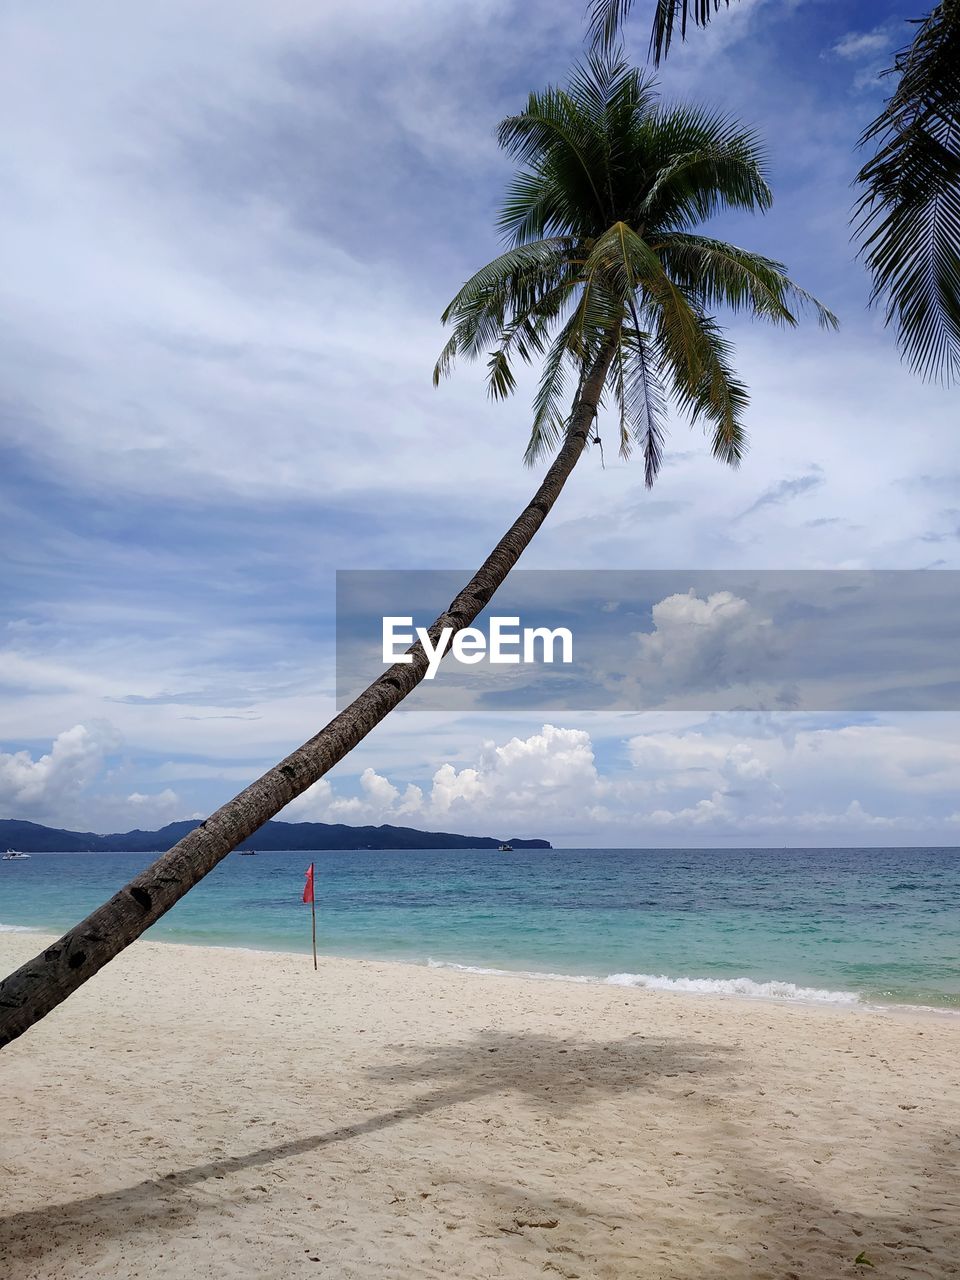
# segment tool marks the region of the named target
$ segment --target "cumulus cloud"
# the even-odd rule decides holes
[[[356,796],[346,794],[350,782],[318,784],[313,796],[289,807],[296,815],[325,820],[396,822],[402,814],[410,825],[480,834],[540,835],[567,844],[655,845],[666,839],[681,844],[815,843],[945,839],[956,825],[954,796],[960,787],[960,749],[945,732],[933,743],[915,726],[872,724],[817,727],[783,717],[779,733],[768,723],[718,715],[707,724],[635,734],[624,742],[616,761],[601,772],[593,739],[585,729],[547,725],[528,736],[481,743],[473,761],[441,763],[423,789],[409,783],[404,792],[396,782],[368,768],[360,778]]]
[[[692,589],[684,594],[674,594],[655,604],[652,610],[653,632],[637,634],[637,679],[643,687],[664,697],[728,687],[750,680],[772,655],[776,638],[771,620],[758,611],[746,600],[727,591],[716,592],[703,599]]]
[[[398,821],[421,812],[423,796],[421,788],[414,784],[408,784],[403,792],[387,778],[369,766],[361,774],[359,780],[360,795],[346,796],[335,793],[328,779],[322,778],[288,806],[285,815],[292,820],[338,822],[356,825],[377,825],[390,821]]]
[[[490,807],[495,803],[520,814],[530,806],[541,812],[545,802],[556,803],[572,792],[582,797],[595,791],[599,783],[590,736],[584,730],[561,728],[546,723],[540,732],[523,739],[515,737],[500,747],[486,742],[477,767],[458,770],[448,763],[435,772],[430,797],[431,810],[439,814]]]
[[[960,717],[922,715],[862,724],[818,724],[808,717],[715,715],[705,721],[662,714],[643,718],[651,727],[621,740],[597,740],[586,728],[545,724],[532,733],[482,741],[456,761],[442,760],[415,781],[402,776],[402,751],[388,769],[367,766],[357,777],[323,778],[284,811],[285,819],[380,825],[384,823],[498,836],[543,836],[558,844],[615,845],[784,843],[955,842],[958,822],[955,797],[960,791]],[[117,744],[108,726],[75,726],[59,735],[49,751],[37,757],[26,750],[0,754],[0,803],[4,814],[68,827],[109,831],[160,826],[193,810],[171,786],[120,792],[111,753]]]
[[[459,768],[447,761],[437,768],[424,789],[411,782],[403,789],[369,767],[358,777],[358,795],[339,795],[325,778],[287,808],[291,818],[358,823],[404,822],[428,827],[461,826],[497,830],[512,823],[510,834],[534,833],[534,825],[543,823],[546,814],[580,818],[585,804],[596,804],[606,788],[597,771],[590,735],[583,730],[546,725],[526,738],[514,737],[499,745],[492,741],[483,742],[476,763]]]
[[[103,731],[78,724],[58,735],[49,751],[36,759],[26,750],[10,753],[0,753],[0,805],[8,816],[25,817],[44,816],[58,811],[65,802],[79,795],[93,783],[102,768],[106,752],[110,746],[109,735]]]
[[[746,789],[773,788],[770,760],[762,757],[761,750],[755,744],[732,739],[725,734],[712,737],[705,733],[694,732],[680,735],[637,735],[628,740],[627,749],[632,764],[645,776],[655,780],[654,785],[658,790],[694,788],[735,788],[742,792]]]
[[[669,799],[649,812],[650,823],[694,836],[702,830],[705,844],[740,837],[753,844],[764,837],[788,844],[882,839],[885,832],[917,841],[944,838],[952,823],[950,798],[960,784],[960,747],[952,739],[956,716],[931,737],[922,731],[931,727],[926,716],[911,726],[879,723],[796,728],[790,733],[758,733],[747,740],[723,728],[725,717],[717,716],[710,729],[634,736],[628,743],[629,757],[640,773],[658,778],[657,790]]]
[[[162,826],[169,822],[185,817],[181,800],[177,793],[169,787],[154,794],[135,791],[126,796],[122,806],[117,806],[120,811],[121,825],[123,817],[127,814],[134,814],[136,825],[148,829],[154,826]]]
[[[116,780],[111,758],[121,745],[120,737],[110,722],[98,721],[86,725],[78,724],[56,736],[48,752],[35,756],[29,751],[0,752],[0,816],[28,820],[75,829],[120,830],[135,826],[148,829],[187,816],[180,796],[168,786],[156,792],[134,790],[124,795],[112,789]]]

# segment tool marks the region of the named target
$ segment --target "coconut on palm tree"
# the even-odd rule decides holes
[[[860,137],[860,146],[874,146],[874,153],[855,176],[862,190],[854,213],[856,235],[873,278],[871,301],[885,304],[885,324],[895,324],[901,351],[908,364],[922,377],[947,383],[960,380],[960,0],[939,0],[924,17],[910,21],[915,28],[913,41],[898,53],[886,75],[898,77],[892,96]],[[656,65],[668,54],[675,33],[685,41],[688,25],[704,27],[728,0],[656,0],[650,40],[650,53]],[[635,0],[592,0],[588,30],[594,47],[612,47]]]
[[[743,455],[746,389],[733,372],[730,346],[713,314],[721,305],[781,324],[795,324],[794,308],[810,302],[822,323],[835,324],[833,316],[788,280],[780,264],[703,234],[702,224],[723,208],[765,210],[771,203],[761,150],[752,131],[723,116],[688,107],[662,108],[651,84],[620,60],[596,57],[576,71],[568,88],[532,94],[525,109],[500,125],[500,142],[521,166],[507,193],[500,223],[513,245],[466,283],[443,314],[453,331],[434,373],[440,377],[457,357],[487,357],[491,394],[503,397],[514,388],[516,362],[543,360],[527,460],[558,450],[539,489],[472,579],[430,629],[433,644],[444,626],[459,631],[477,618],[541,526],[590,439],[604,394],[616,406],[621,452],[640,444],[647,484],[652,484],[663,456],[665,403],[671,399],[694,421],[706,425],[716,457],[735,466]],[[0,1046],[22,1033],[142,933],[233,849],[337,763],[418,685],[428,666],[420,644],[411,649],[412,662],[393,665],[318,734],[225,805],[54,945],[0,984]]]

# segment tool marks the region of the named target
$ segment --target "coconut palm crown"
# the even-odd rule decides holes
[[[606,393],[618,410],[620,453],[626,458],[635,442],[642,448],[647,486],[652,484],[662,463],[665,407],[669,398],[711,433],[714,456],[736,466],[745,448],[743,417],[749,396],[731,366],[731,347],[713,313],[720,307],[749,312],[775,323],[795,325],[797,308],[810,304],[823,324],[836,325],[835,316],[787,278],[782,264],[703,234],[700,225],[723,208],[766,210],[771,204],[763,153],[754,134],[735,120],[696,107],[659,105],[655,85],[616,55],[595,54],[574,71],[569,86],[531,94],[525,110],[501,122],[498,141],[522,166],[508,187],[498,224],[511,246],[467,281],[442,316],[454,328],[433,372],[436,383],[458,357],[487,357],[489,394],[502,399],[515,390],[517,362],[544,361],[525,460],[531,464],[559,444],[569,419],[565,387],[570,376],[577,389],[600,368]]]

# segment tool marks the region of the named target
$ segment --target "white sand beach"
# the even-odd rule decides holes
[[[488,976],[399,965],[323,959],[316,975],[307,957],[140,943],[0,1056],[0,1275],[6,1280],[63,1277],[451,1277],[716,1278],[943,1277],[960,1275],[960,1019],[901,1012],[868,1013]],[[6,973],[45,944],[40,934],[0,935],[0,969]],[[875,1270],[853,1262],[863,1252]]]

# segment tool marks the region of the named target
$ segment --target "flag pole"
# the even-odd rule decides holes
[[[316,937],[316,921],[315,896],[311,898],[312,926],[312,935],[313,965],[315,972],[318,967],[317,960]]]
[[[312,946],[314,971],[317,971],[316,926],[315,893],[314,880],[315,864],[311,863],[305,874],[305,884],[302,898],[302,902],[311,904],[312,928]]]

